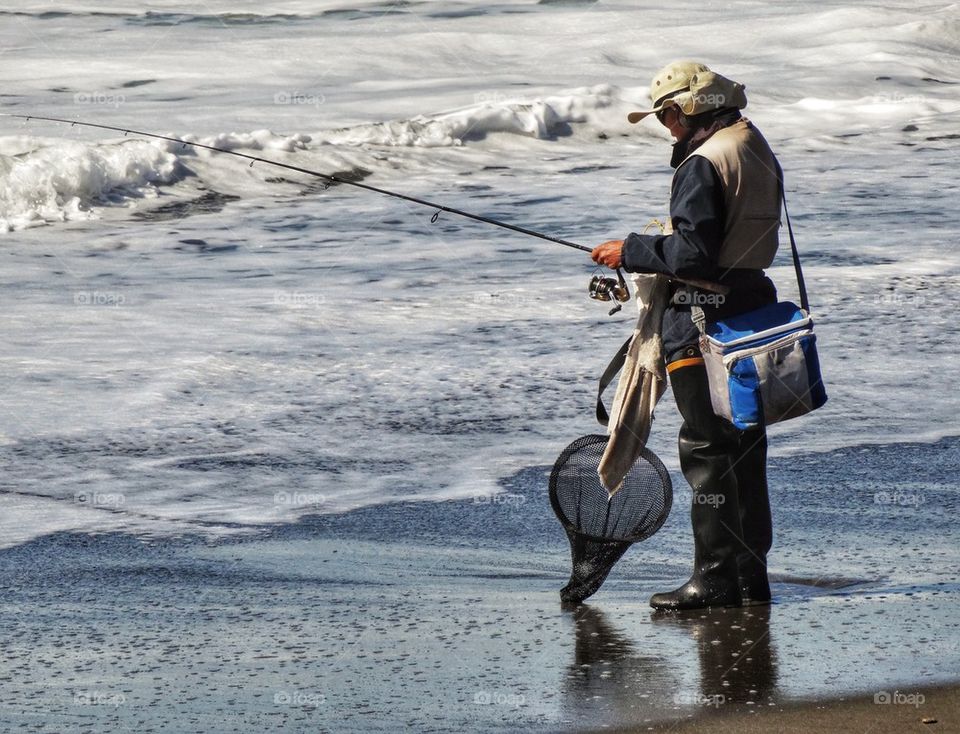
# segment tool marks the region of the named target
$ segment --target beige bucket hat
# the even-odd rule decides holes
[[[628,116],[629,123],[637,123],[649,115],[654,114],[671,105],[677,105],[685,115],[696,115],[706,111],[724,108],[744,108],[747,103],[744,86],[712,71],[706,65],[694,61],[685,60],[672,62],[657,72],[651,83],[650,96],[654,106],[649,110],[631,112]]]

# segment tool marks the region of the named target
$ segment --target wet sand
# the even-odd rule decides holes
[[[0,731],[75,732],[119,730],[156,731],[464,732],[705,730],[792,731],[810,721],[815,731],[885,731],[933,711],[941,731],[955,730],[954,689],[931,690],[960,681],[960,580],[957,576],[956,490],[944,465],[956,456],[954,443],[871,451],[874,467],[900,462],[888,484],[855,478],[844,451],[772,465],[779,548],[772,558],[774,606],[660,617],[647,607],[648,596],[682,581],[689,570],[689,531],[682,502],[660,534],[629,551],[602,588],[587,604],[564,608],[557,597],[570,572],[567,543],[546,501],[544,466],[511,477],[500,499],[399,505],[312,518],[253,537],[212,542],[189,538],[149,542],[124,535],[55,535],[0,552],[0,684],[3,690]],[[883,507],[875,502],[875,493],[892,490],[910,460],[912,506]],[[884,692],[899,700],[872,709],[861,702]],[[810,703],[842,699],[849,703],[812,708]],[[817,472],[820,482],[796,481]],[[912,706],[920,692],[930,701]]]
[[[731,712],[711,717],[704,716],[689,722],[662,724],[651,727],[622,729],[623,734],[646,731],[709,734],[766,734],[773,731],[782,734],[806,734],[810,732],[858,732],[873,734],[907,734],[911,732],[960,732],[960,686],[948,686],[921,690],[908,694],[890,691],[889,700],[872,696],[823,702],[812,702],[789,705],[762,712]],[[895,692],[899,702],[893,701]]]

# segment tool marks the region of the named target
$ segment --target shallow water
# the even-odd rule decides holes
[[[578,253],[445,215],[431,225],[431,210],[341,186],[324,190],[312,179],[210,153],[95,131],[0,118],[0,191],[5,309],[0,458],[5,475],[1,543],[10,546],[51,532],[122,530],[152,536],[234,533],[321,514],[400,501],[484,497],[525,466],[548,464],[575,436],[591,431],[593,382],[630,327],[628,312],[612,319],[583,293],[592,268]],[[666,136],[652,125],[628,126],[624,113],[645,101],[644,80],[669,55],[699,55],[749,86],[749,110],[782,158],[815,314],[830,402],[819,413],[772,430],[775,456],[956,435],[952,336],[960,268],[955,207],[958,11],[954,5],[739,4],[736,17],[688,3],[666,8],[604,3],[417,3],[271,2],[257,12],[220,0],[197,9],[175,2],[133,5],[15,3],[6,9],[0,39],[19,59],[1,72],[6,112],[67,116],[183,136],[324,171],[354,172],[370,181],[590,244],[641,227],[664,210],[669,179]],[[659,411],[651,445],[674,470],[677,420],[668,396]],[[771,272],[786,296],[795,290],[785,252]]]

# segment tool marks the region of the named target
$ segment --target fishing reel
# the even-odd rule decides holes
[[[630,299],[630,293],[621,271],[618,267],[616,273],[616,278],[599,274],[594,275],[590,281],[588,291],[590,299],[608,302],[613,300],[617,304],[607,314],[612,315],[620,310],[623,304]]]

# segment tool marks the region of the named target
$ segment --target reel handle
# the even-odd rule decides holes
[[[613,290],[612,294],[615,300],[622,304],[630,299],[630,292],[620,268],[616,268],[616,273],[618,281],[617,285]]]

